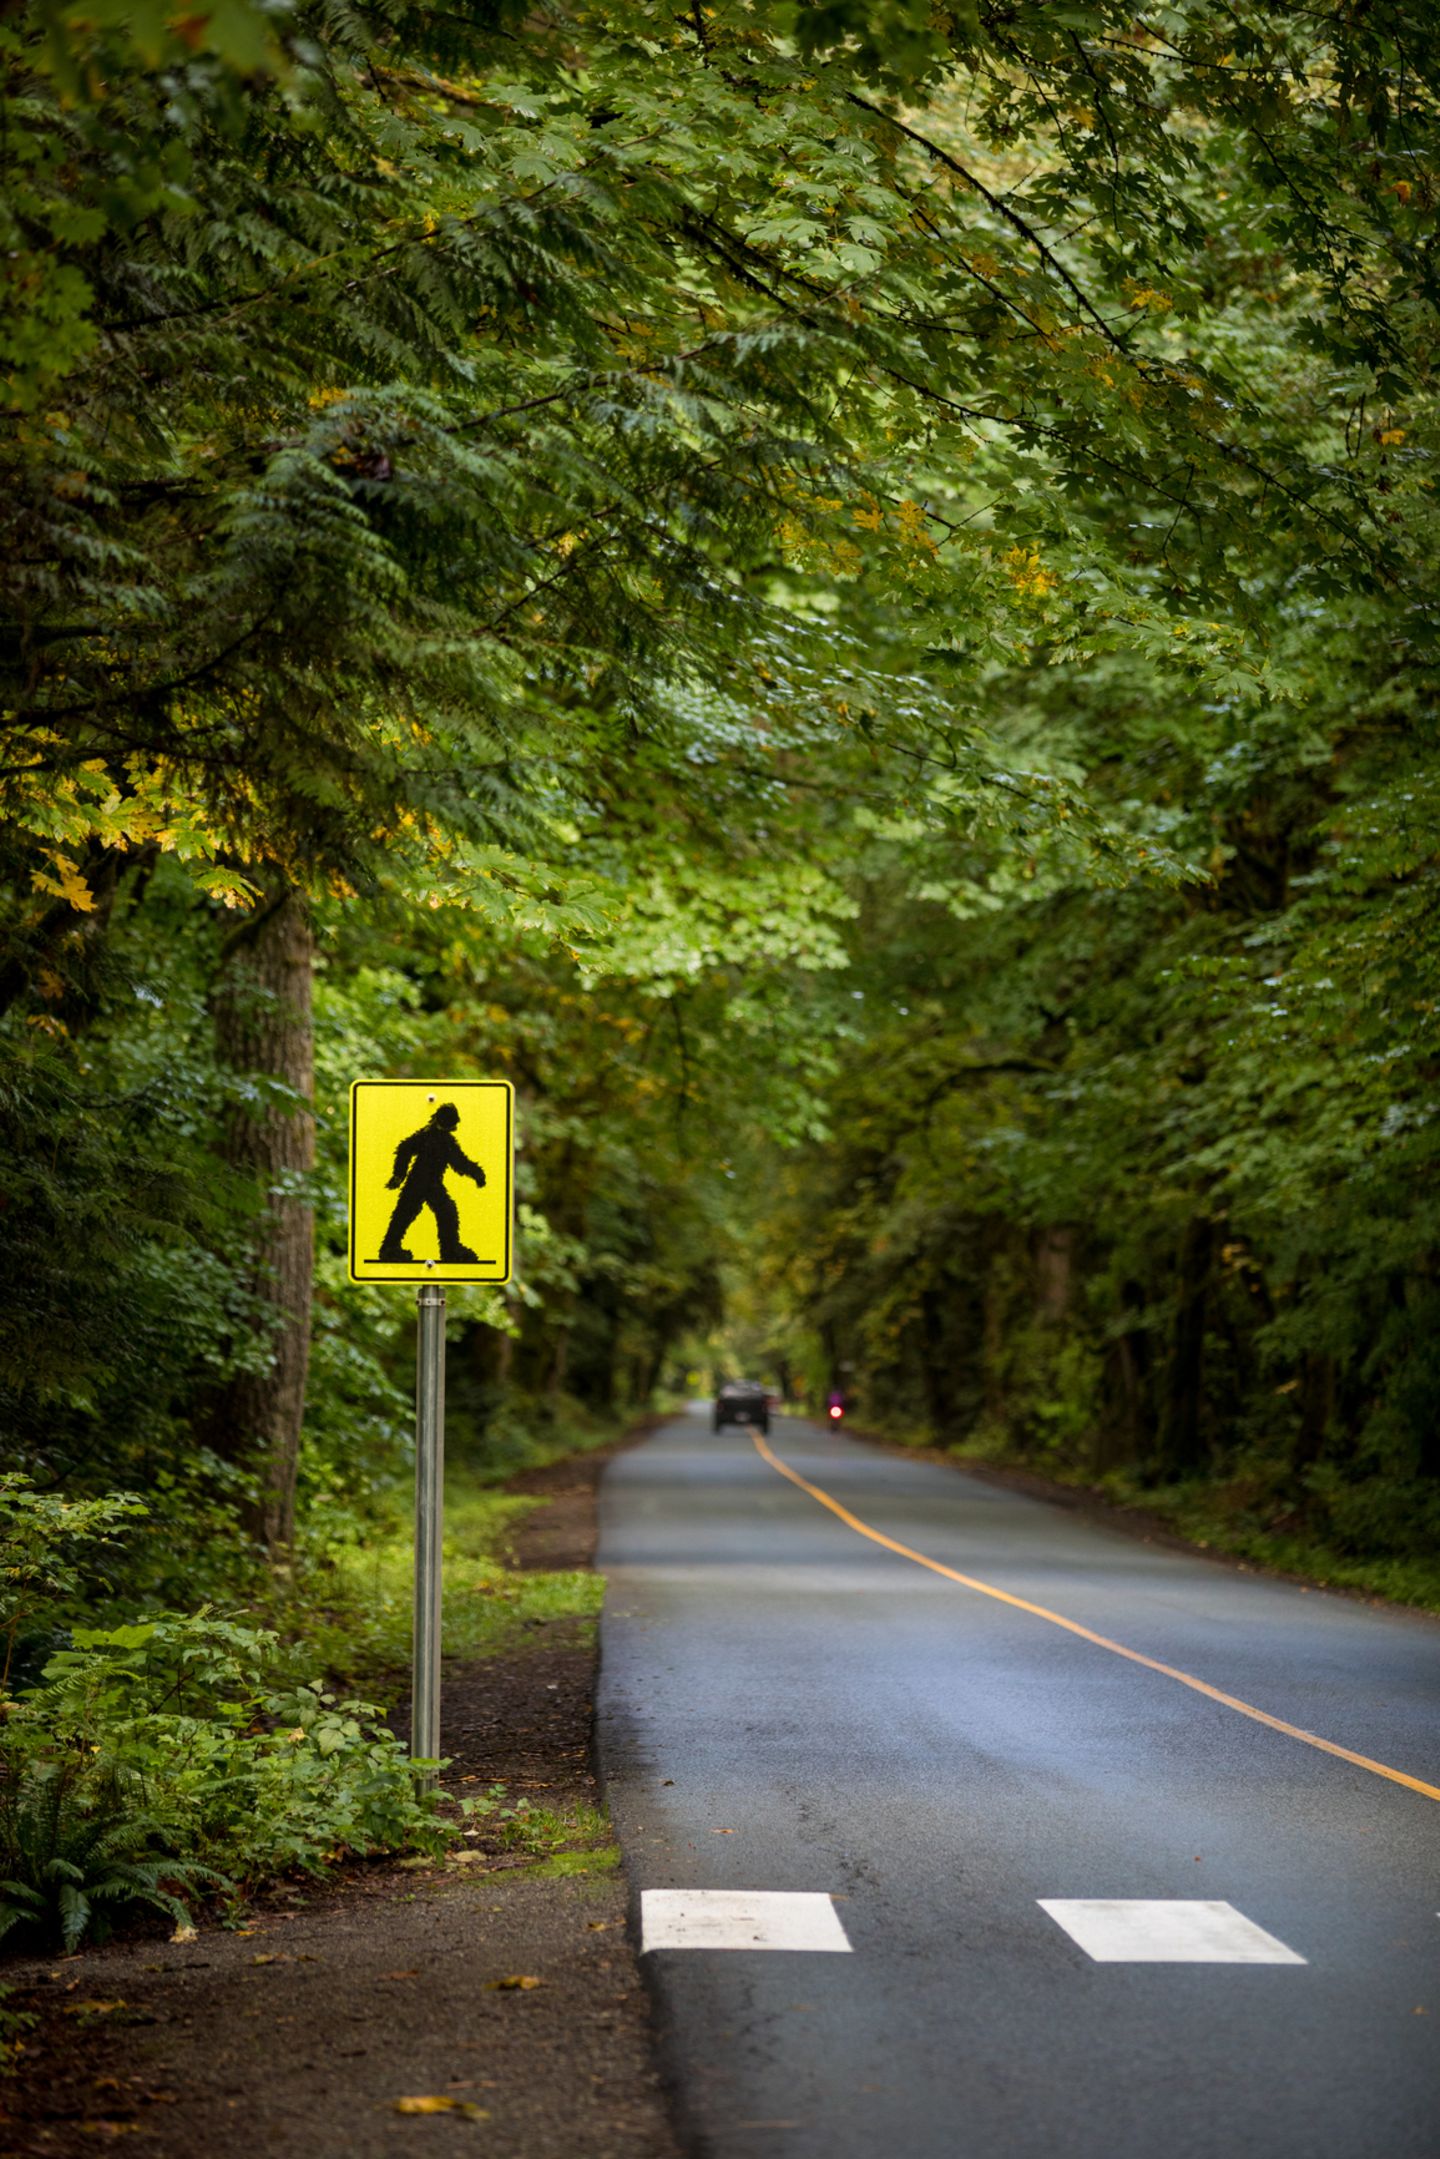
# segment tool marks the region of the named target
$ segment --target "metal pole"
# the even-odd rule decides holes
[[[411,1758],[434,1760],[440,1755],[440,1682],[443,1498],[445,1291],[440,1284],[423,1284],[418,1291],[415,1513],[415,1574]]]

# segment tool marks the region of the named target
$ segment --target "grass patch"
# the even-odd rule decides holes
[[[512,1867],[516,1856],[534,1862],[524,1870],[538,1878],[562,1878],[609,1871],[619,1863],[619,1851],[605,1810],[584,1801],[556,1808],[522,1798],[512,1801],[504,1783],[494,1783],[483,1793],[463,1800],[465,1849],[452,1857],[460,1865],[477,1852]]]
[[[447,1482],[444,1552],[443,1648],[445,1655],[475,1659],[507,1654],[555,1637],[553,1629],[566,1626],[568,1640],[585,1639],[601,1607],[604,1579],[590,1570],[517,1572],[504,1562],[517,1523],[542,1502],[486,1489],[462,1471]],[[334,1545],[306,1571],[294,1625],[326,1669],[349,1682],[405,1667],[410,1657],[413,1604],[413,1529],[409,1512],[397,1503],[392,1513],[377,1520],[363,1538]]]
[[[598,1849],[562,1853],[540,1862],[529,1872],[534,1879],[557,1879],[608,1873],[616,1869],[620,1862],[619,1846],[613,1843]]]

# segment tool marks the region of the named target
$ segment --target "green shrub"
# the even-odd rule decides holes
[[[593,1624],[603,1597],[604,1579],[590,1571],[516,1571],[503,1558],[517,1525],[538,1501],[477,1488],[467,1473],[449,1480],[445,1509],[443,1646],[446,1656],[481,1657],[512,1653],[545,1638],[545,1630],[558,1624],[581,1628]],[[377,1505],[369,1522],[331,1540],[320,1554],[311,1553],[300,1570],[290,1624],[311,1646],[313,1656],[328,1671],[362,1684],[406,1667],[410,1655],[413,1604],[414,1546],[410,1514],[398,1497],[386,1508]]]
[[[131,1811],[117,1779],[99,1783],[80,1754],[54,1759],[16,1757],[6,1748],[0,1792],[0,1940],[17,1928],[72,1952],[86,1936],[103,1941],[121,1910],[139,1904],[156,1908],[182,1926],[191,1915],[178,1892],[231,1885],[213,1869],[180,1861],[165,1851],[162,1827],[145,1815]]]
[[[22,1923],[48,1929],[71,1947],[124,1903],[150,1902],[183,1922],[182,1896],[208,1886],[247,1887],[294,1868],[316,1873],[343,1854],[444,1846],[455,1832],[437,1813],[438,1799],[420,1790],[401,1744],[370,1704],[334,1698],[318,1681],[297,1685],[290,1658],[274,1634],[201,1611],[104,1630],[75,1629],[72,1646],[51,1656],[40,1684],[10,1703],[0,1735],[0,1853],[5,1881],[0,1932]]]
[[[36,1490],[31,1479],[18,1471],[0,1475],[0,1699],[8,1689],[18,1647],[24,1635],[92,1585],[100,1554],[119,1546],[121,1529],[149,1511],[135,1495],[121,1493],[74,1501]]]

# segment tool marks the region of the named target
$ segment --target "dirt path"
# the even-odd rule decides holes
[[[208,1928],[190,1945],[154,1938],[7,1970],[39,2017],[16,2076],[0,2084],[0,2150],[19,2159],[71,2159],[111,2140],[158,2159],[252,2159],[258,2154],[330,2159],[480,2153],[511,2159],[678,2159],[654,2064],[648,2003],[625,1927],[626,1891],[607,1854],[566,1877],[489,1842],[465,1863],[362,1866],[325,1891],[270,1896],[243,1933]],[[595,1650],[572,1642],[446,1671],[444,1748],[455,1759],[446,1781],[460,1791],[504,1781],[511,1797],[560,1808],[599,1804],[590,1748]],[[520,1476],[511,1487],[547,1501],[519,1530],[516,1561],[530,1567],[589,1566],[594,1549],[596,1484],[605,1458],[591,1455]],[[444,2110],[403,2113],[397,2100],[439,2100]]]

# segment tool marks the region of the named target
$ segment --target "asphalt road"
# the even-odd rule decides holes
[[[829,1950],[665,1945],[647,1950],[689,2142],[706,2159],[1221,2159],[1436,2159],[1440,2152],[1440,1801],[1284,1734],[1186,1685],[877,1545],[766,1464],[743,1430],[716,1438],[691,1415],[615,1461],[603,1486],[600,1564],[608,1576],[599,1711],[605,1781],[636,1892],[680,1891],[680,1919],[749,1942],[807,1912],[843,1930]],[[776,1455],[867,1525],[918,1552],[1440,1791],[1440,1624],[1257,1577],[1150,1544],[944,1466],[906,1459],[785,1419],[771,1433]],[[1041,1900],[1123,1900],[1117,1961],[1098,1961],[1076,1937],[1097,1914],[1048,1912]],[[695,1896],[711,1891],[808,1893],[830,1903],[768,1907]],[[1286,1962],[1135,1961],[1193,1949],[1203,1943]],[[644,1902],[648,1938],[658,1939],[678,1900]]]

